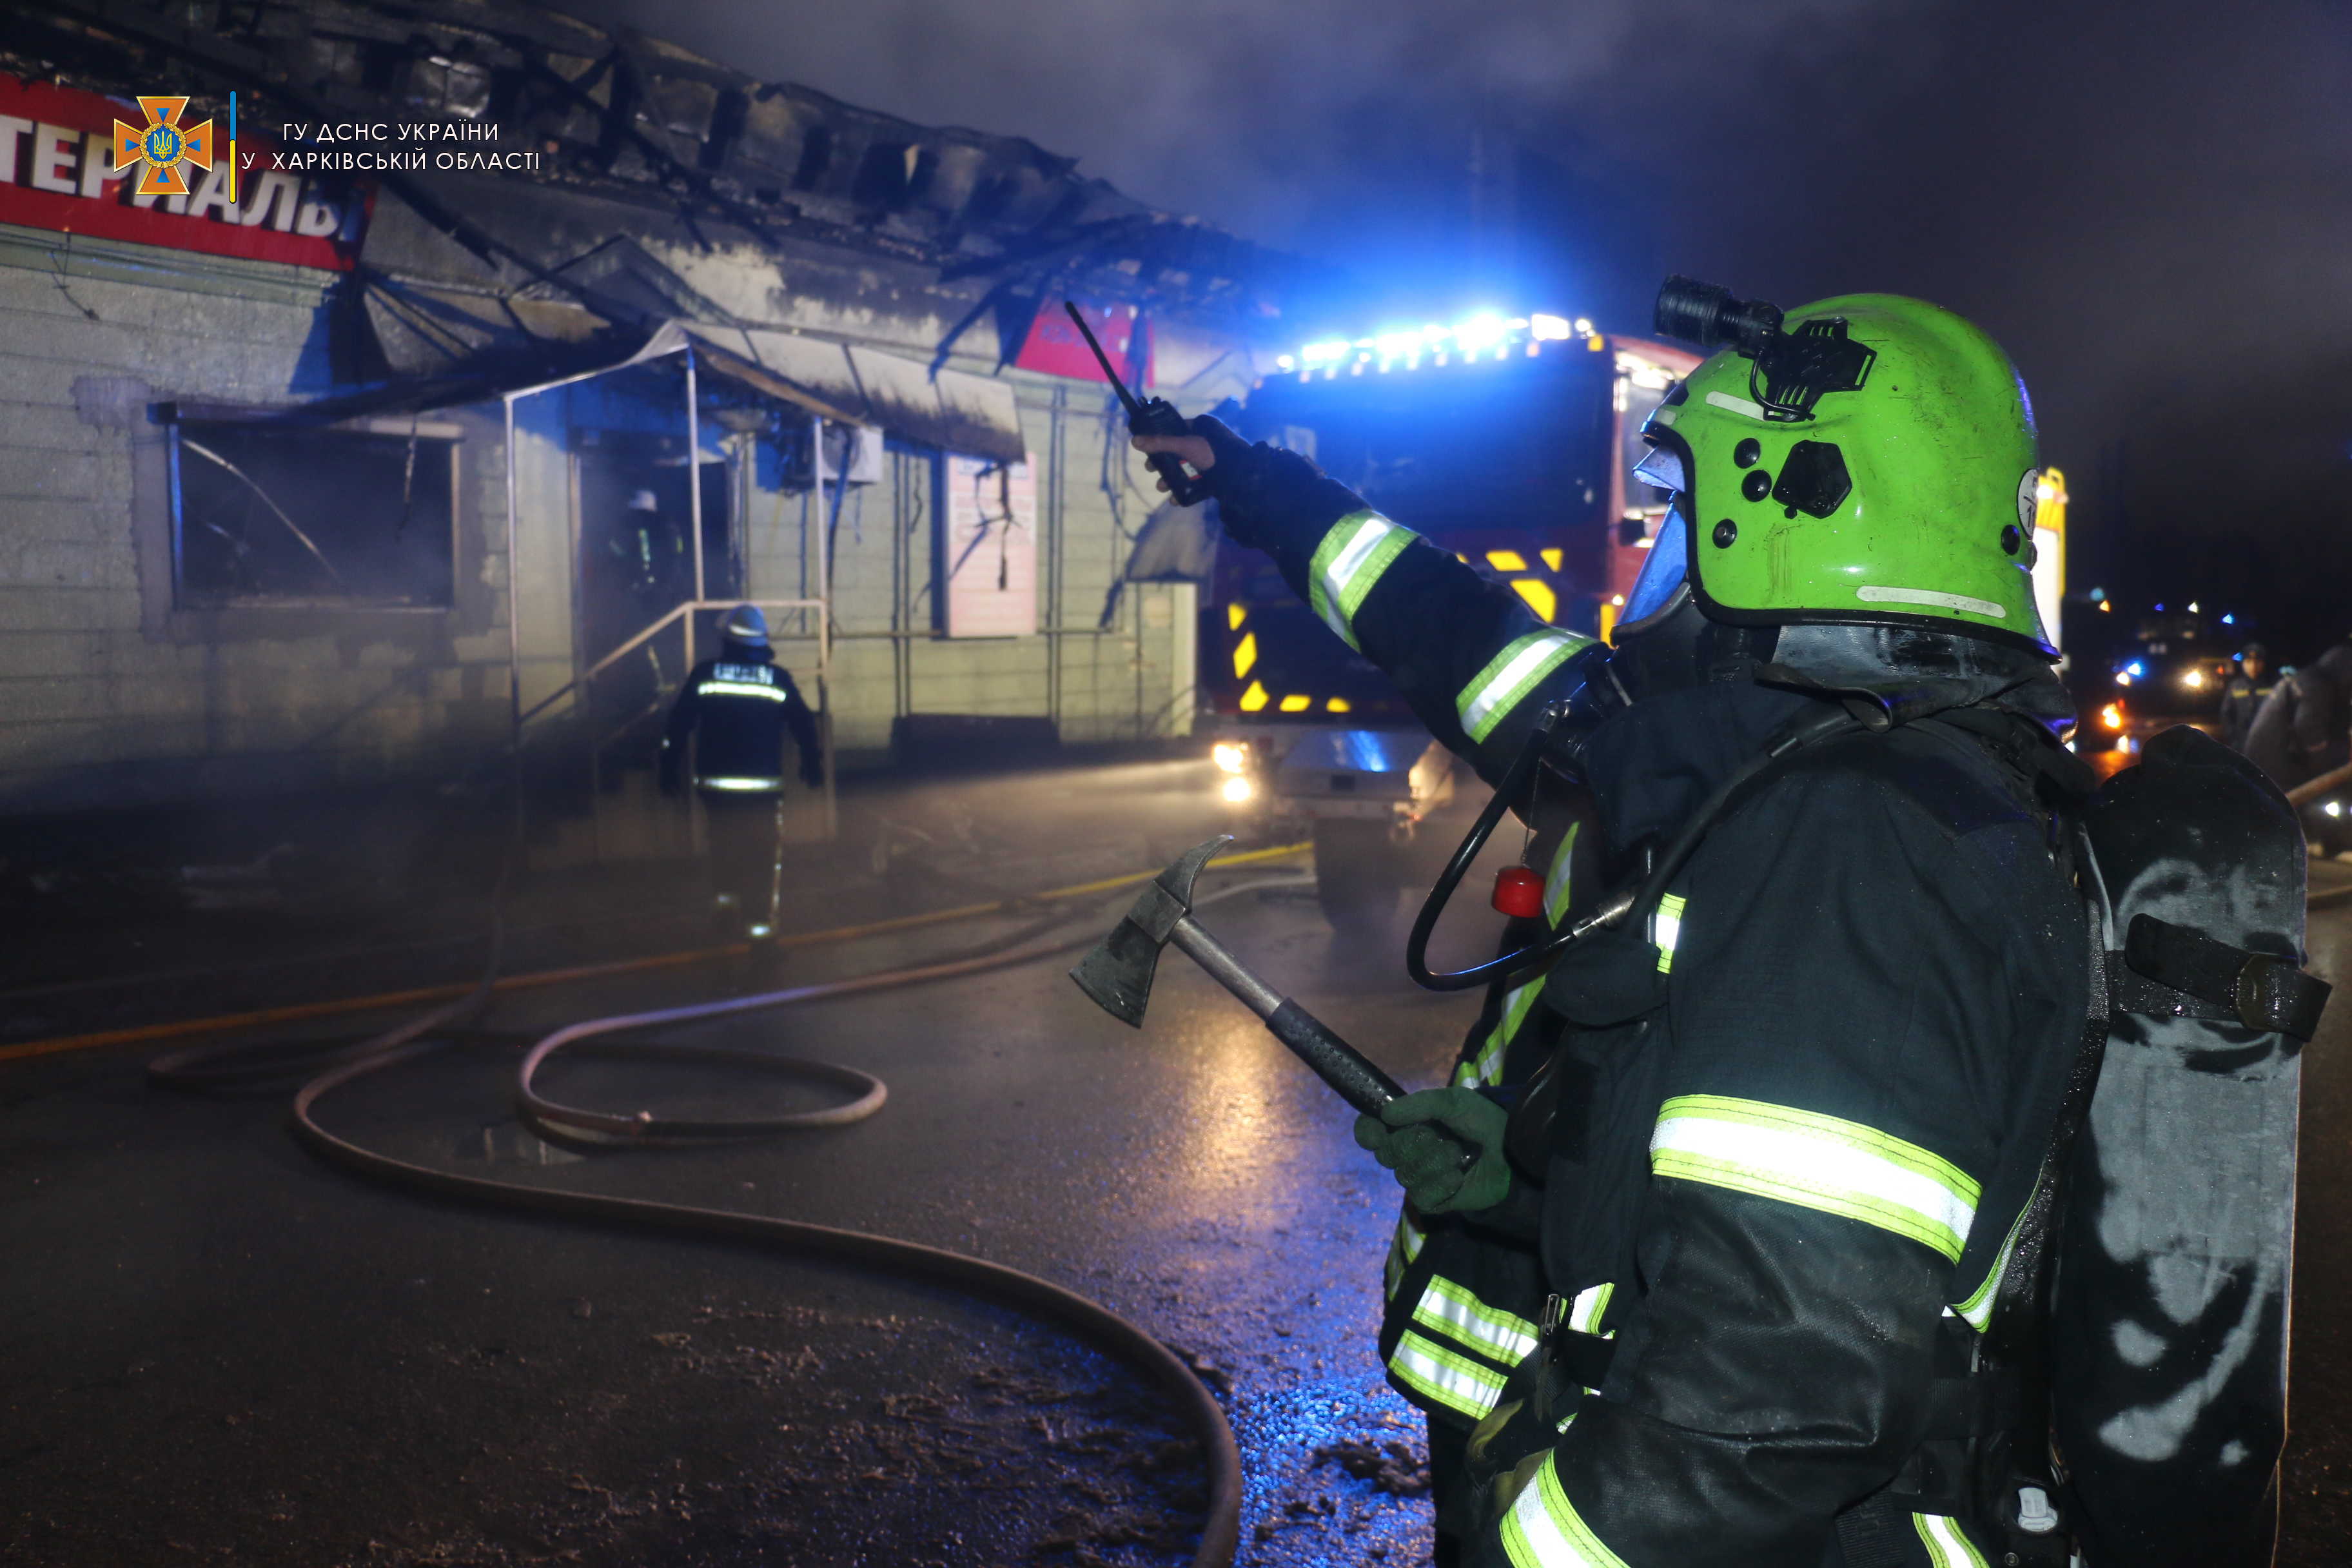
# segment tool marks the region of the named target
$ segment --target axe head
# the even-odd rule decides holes
[[[1110,1015],[1139,1028],[1147,1009],[1160,953],[1174,926],[1191,911],[1193,883],[1205,862],[1234,840],[1222,835],[1186,852],[1149,883],[1134,906],[1103,941],[1069,973],[1077,985]]]

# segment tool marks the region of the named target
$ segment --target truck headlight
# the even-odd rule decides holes
[[[1227,773],[1241,774],[1246,770],[1249,753],[1247,746],[1230,742],[1216,742],[1213,748],[1213,758],[1217,767]],[[1229,793],[1227,798],[1246,798],[1246,796],[1235,797]]]
[[[1254,784],[1248,778],[1237,775],[1225,780],[1222,788],[1223,798],[1228,803],[1244,804],[1251,800],[1255,793]]]

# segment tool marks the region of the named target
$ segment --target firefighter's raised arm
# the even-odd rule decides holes
[[[1262,443],[1250,444],[1213,416],[1192,418],[1190,435],[1134,437],[1138,451],[1178,455],[1201,476],[1228,537],[1270,553],[1286,581],[1334,634],[1387,674],[1433,736],[1470,762],[1490,784],[1500,779],[1549,700],[1569,694],[1582,679],[1577,656],[1597,646],[1591,638],[1546,624],[1514,592],[1388,518],[1302,456]]]

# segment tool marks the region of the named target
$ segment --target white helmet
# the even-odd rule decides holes
[[[757,647],[769,647],[769,630],[763,613],[754,605],[743,604],[730,611],[720,625],[721,635],[729,640]]]

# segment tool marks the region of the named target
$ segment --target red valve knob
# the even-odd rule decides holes
[[[1522,866],[1508,866],[1498,869],[1491,900],[1493,908],[1507,916],[1517,918],[1534,917],[1542,911],[1543,880],[1531,869]]]

